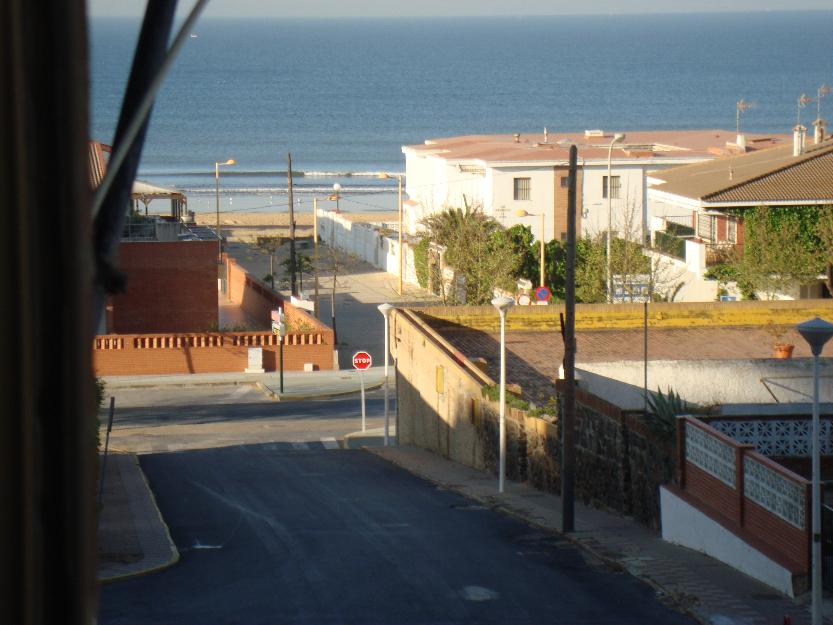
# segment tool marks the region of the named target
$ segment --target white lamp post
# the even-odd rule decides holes
[[[505,317],[508,310],[514,303],[513,298],[505,297],[497,297],[491,300],[492,305],[496,308],[500,316],[500,387],[499,432],[499,477],[498,492],[503,494],[504,490],[506,455],[505,401],[506,381],[506,368],[505,329]]]
[[[384,415],[385,419],[384,432],[384,446],[389,446],[389,391],[388,368],[389,340],[389,316],[394,307],[386,302],[377,307],[384,318],[384,330],[385,334],[384,345]]]
[[[813,379],[812,447],[812,625],[822,625],[821,548],[821,513],[820,490],[819,420],[819,357],[825,344],[833,337],[833,324],[817,317],[796,326],[798,331],[810,347],[814,358]]]
[[[216,203],[216,231],[218,238],[218,263],[222,262],[222,240],[220,230],[220,205],[219,188],[220,190],[219,176],[220,166],[228,166],[233,165],[237,162],[233,159],[229,159],[224,162],[215,162]]]
[[[611,270],[612,243],[611,245],[612,234],[612,151],[614,144],[623,142],[625,138],[625,134],[621,133],[616,133],[612,139],[609,146],[607,174],[607,197],[608,219],[606,250],[606,264],[608,295],[608,303],[613,303],[613,280]]]
[[[540,279],[539,286],[545,286],[545,243],[544,239],[545,223],[545,212],[540,212],[541,223],[540,244]],[[533,217],[538,215],[530,213],[523,209],[516,210],[516,216],[521,217]]]
[[[338,183],[333,183],[333,189],[334,193],[336,202],[336,211],[337,215],[340,211],[339,209],[340,191],[342,190],[342,186]]]

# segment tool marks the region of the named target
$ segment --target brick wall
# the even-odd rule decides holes
[[[808,481],[775,462],[755,452],[753,446],[738,443],[697,419],[686,417],[678,421],[679,461],[681,470],[679,485],[689,500],[701,510],[752,545],[797,573],[809,574],[810,525],[811,521],[810,511],[811,489]],[[777,475],[796,486],[804,498],[804,527],[799,527],[746,496],[745,486],[744,461],[746,457],[753,459],[773,475]],[[720,443],[731,447],[734,455],[734,485],[730,485],[695,464],[686,449],[684,440],[686,427],[695,427]]]
[[[94,338],[93,365],[96,376],[236,372],[242,372],[248,367],[248,348],[260,346],[263,350],[263,364],[266,371],[278,371],[279,345],[275,336],[267,332],[253,333],[230,332],[205,334],[107,335]],[[290,334],[285,337],[284,356],[284,370],[303,370],[306,363],[312,363],[318,370],[331,370],[333,366],[332,331],[320,333]]]
[[[118,266],[125,272],[127,279],[127,292],[111,297],[108,306],[108,331],[112,333],[166,332],[202,332],[216,326],[218,318],[217,289],[217,243],[209,241],[190,241],[156,242],[125,241],[120,244]]]

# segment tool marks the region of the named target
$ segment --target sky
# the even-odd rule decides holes
[[[210,0],[204,17],[402,17],[538,15],[654,13],[687,12],[789,10],[831,10],[830,0],[587,0],[580,2],[573,0],[460,0],[423,0],[404,2],[392,0],[269,0]],[[88,8],[90,16],[137,16],[143,13],[145,4],[144,0],[88,0]],[[193,4],[193,0],[179,0],[180,12],[187,12]]]

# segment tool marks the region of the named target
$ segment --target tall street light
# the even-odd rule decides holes
[[[504,296],[502,297],[497,297],[491,300],[492,305],[496,308],[500,316],[500,394],[499,399],[500,403],[499,414],[499,477],[498,492],[503,494],[504,490],[506,455],[505,397],[506,387],[506,363],[505,334],[505,319],[507,311],[514,305],[514,299]]]
[[[545,213],[541,211],[540,215],[541,221],[540,244],[540,281],[539,286],[545,286],[545,243],[544,239],[545,225]],[[539,215],[530,213],[523,209],[516,210],[516,216],[521,217],[534,217]]]
[[[402,174],[395,174],[381,173],[378,178],[385,179],[396,178],[398,183],[398,228],[399,262],[398,285],[398,293],[401,297],[403,293],[403,264],[404,260],[403,237],[403,187]]]
[[[608,220],[606,248],[606,264],[608,295],[608,303],[613,303],[613,280],[611,270],[612,242],[612,191],[613,187],[612,182],[612,151],[614,144],[623,142],[625,138],[625,134],[621,133],[616,133],[612,139],[609,146],[607,169],[607,198]]]
[[[820,470],[819,435],[819,357],[825,344],[833,337],[833,324],[816,317],[811,320],[799,324],[795,327],[811,348],[814,360],[813,375],[812,449],[812,625],[822,625],[822,606],[821,567],[822,563],[821,538]]]
[[[389,347],[389,316],[394,307],[386,302],[378,306],[378,309],[384,318],[384,330],[385,334],[384,341],[384,419],[384,447],[389,446],[389,381],[388,377]]]
[[[215,162],[216,201],[216,231],[218,238],[218,263],[222,263],[222,241],[220,229],[220,199],[219,194],[220,184],[219,180],[220,166],[228,166],[236,164],[235,159],[229,159],[224,162]]]
[[[333,193],[336,203],[336,214],[340,213],[339,205],[340,195],[340,191],[342,190],[342,186],[338,183],[333,183]]]

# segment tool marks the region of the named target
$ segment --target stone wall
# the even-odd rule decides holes
[[[400,442],[429,449],[457,462],[498,475],[499,404],[482,398],[482,388],[495,383],[412,312],[396,310],[391,324],[397,359],[397,396],[400,424]],[[650,433],[637,416],[623,412],[620,408],[577,388],[576,451],[576,495],[585,504],[630,514],[652,527],[659,526],[659,484],[671,482],[675,474],[675,457],[673,443],[663,444]],[[507,408],[507,479],[528,483],[547,492],[560,493],[560,471],[561,455],[560,430],[561,392],[555,416],[539,416],[514,408]]]

